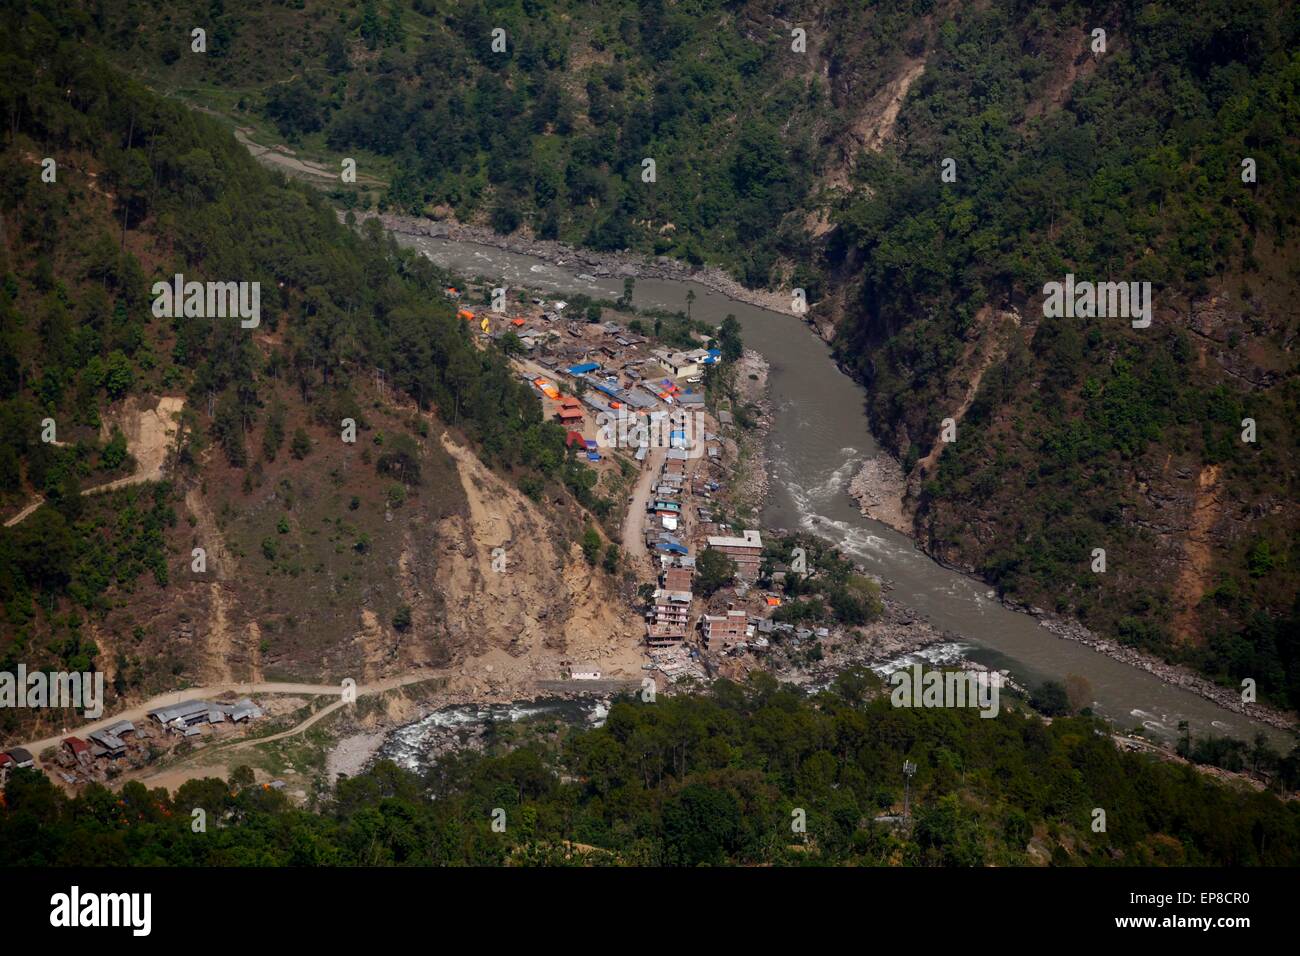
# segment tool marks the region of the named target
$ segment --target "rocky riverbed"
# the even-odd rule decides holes
[[[1040,609],[1030,608],[1028,612],[1040,617],[1040,625],[1058,637],[1085,645],[1116,660],[1145,671],[1172,685],[1188,690],[1229,710],[1284,730],[1295,730],[1294,716],[1262,703],[1247,703],[1242,700],[1241,690],[1219,685],[1185,667],[1169,663],[1137,650],[1095,635],[1077,621],[1062,619],[1048,615]],[[1026,610],[1019,606],[1005,603],[1017,610]]]
[[[738,513],[748,512],[757,515],[766,499],[769,481],[769,464],[767,454],[767,438],[771,423],[771,411],[767,396],[768,363],[758,352],[748,348],[736,366],[736,388],[739,402],[752,406],[755,411],[754,427],[747,429],[735,429],[734,447],[729,449],[729,457],[734,454],[735,469],[729,495]]]
[[[904,506],[906,483],[900,463],[882,449],[873,457],[867,459],[850,482],[848,489],[851,496],[857,501],[862,514],[879,521],[905,534],[912,535],[912,525]]]
[[[723,270],[712,266],[697,267],[666,257],[651,257],[628,252],[603,252],[577,248],[558,241],[531,238],[524,230],[508,235],[500,235],[488,228],[444,220],[365,211],[356,214],[358,222],[377,217],[386,230],[396,233],[484,245],[512,253],[531,256],[560,266],[573,266],[600,278],[648,278],[693,282],[738,301],[783,314],[793,314],[791,296],[787,293],[746,288]]]

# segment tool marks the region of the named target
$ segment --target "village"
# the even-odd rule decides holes
[[[772,618],[786,601],[785,577],[793,571],[807,577],[807,567],[789,565],[779,541],[767,541],[752,521],[737,518],[738,453],[745,441],[761,443],[761,431],[746,431],[745,397],[727,384],[721,343],[702,326],[688,327],[693,348],[670,348],[644,332],[645,321],[610,322],[600,307],[520,295],[509,310],[470,307],[469,300],[487,301],[490,289],[462,290],[448,286],[444,293],[484,348],[494,341],[506,352],[517,375],[537,397],[544,415],[566,429],[566,448],[612,486],[630,491],[621,505],[620,551],[630,607],[644,618],[641,675],[612,674],[598,661],[570,661],[559,674],[536,674],[538,688],[561,694],[613,693],[653,681],[661,692],[678,683],[722,677],[741,678],[755,666],[801,677],[825,647],[850,640],[843,627],[804,626]],[[66,787],[118,781],[204,747],[247,736],[249,727],[280,706],[226,693],[211,700],[183,700],[145,712],[145,720],[122,720],[86,733],[65,735],[37,756],[20,747],[0,754],[0,788],[13,769],[38,766]],[[916,628],[916,640],[932,643],[938,636]],[[887,639],[879,649],[912,649]],[[913,632],[910,619],[896,631]]]
[[[228,694],[233,699],[212,701],[197,699],[179,700],[174,704],[147,711],[145,721],[120,720],[82,735],[71,734],[63,738],[59,746],[39,755],[41,768],[69,787],[90,782],[105,784],[125,773],[149,766],[168,754],[182,753],[198,745],[237,736],[242,730],[264,716],[263,709],[248,698],[235,699]],[[36,767],[36,760],[25,748],[14,748],[0,754],[0,787],[14,769]]]
[[[605,319],[605,310],[589,306],[585,313],[564,300],[549,301],[524,293],[506,310],[499,294],[492,308],[459,307],[458,317],[477,328],[483,342],[496,341],[507,353],[521,380],[536,393],[545,414],[567,428],[566,443],[600,473],[621,469],[636,474],[622,524],[622,555],[638,581],[638,609],[644,613],[645,670],[661,689],[682,680],[740,675],[759,663],[776,639],[793,647],[830,637],[827,627],[804,627],[771,619],[784,600],[782,583],[790,569],[766,548],[761,529],[728,518],[735,506],[728,498],[742,426],[723,389],[708,390],[709,371],[720,371],[725,363],[715,335],[691,328],[694,349],[661,347],[632,320],[625,325]],[[708,596],[698,590],[699,560],[707,551],[726,558],[735,576]],[[606,676],[596,662],[575,664],[566,675],[572,680],[600,680]],[[447,288],[444,294],[459,301],[488,300],[488,290]]]

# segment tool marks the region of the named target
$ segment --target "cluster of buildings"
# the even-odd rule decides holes
[[[485,334],[498,340],[511,335],[523,349],[517,364],[521,377],[543,401],[548,414],[567,428],[567,444],[583,450],[591,461],[601,461],[591,424],[640,414],[659,426],[667,425],[666,449],[646,502],[643,529],[645,547],[658,563],[656,582],[646,621],[646,640],[661,670],[665,669],[663,653],[677,656],[687,645],[722,654],[748,640],[766,643],[756,632],[760,620],[732,607],[718,614],[693,613],[696,564],[692,549],[702,546],[725,554],[735,563],[737,581],[742,591],[758,578],[764,548],[759,530],[747,529],[738,534],[715,521],[713,497],[725,481],[720,435],[690,430],[689,412],[704,411],[703,377],[707,368],[720,362],[722,353],[701,336],[701,347],[685,350],[651,347],[648,339],[614,322],[581,322],[563,317],[565,303],[547,304],[535,298],[533,315],[491,319],[501,326]],[[629,447],[638,462],[646,462],[651,447]],[[731,413],[719,411],[716,422],[723,427],[733,424]],[[762,621],[771,632],[771,620]]]
[[[536,368],[520,374],[540,397],[563,402],[552,412],[558,421],[577,431],[581,431],[586,413],[615,413],[622,409],[631,414],[646,414],[666,408],[703,409],[704,395],[701,386],[704,368],[722,361],[720,350],[702,347],[684,352],[665,349],[648,349],[649,339],[614,322],[583,322],[563,319],[564,302],[554,302],[550,308],[535,298],[533,314],[508,319],[489,313],[489,325],[499,323],[498,329],[484,333],[496,341],[512,335],[523,351],[524,362]],[[572,401],[563,401],[556,383],[563,379],[569,380]],[[537,369],[550,377],[537,377]],[[469,313],[467,319],[478,321]]]
[[[151,759],[150,743],[158,731],[181,738],[191,738],[201,735],[206,727],[214,731],[263,717],[263,710],[247,698],[232,703],[214,702],[194,699],[151,710],[146,715],[156,727],[152,732],[148,725],[138,727],[131,721],[121,720],[96,730],[64,737],[48,766],[68,784],[89,780],[104,782],[122,761],[128,766],[142,766]],[[0,754],[0,786],[14,769],[36,767],[32,755],[23,748],[14,748]]]
[[[719,615],[707,614],[692,616],[696,559],[688,542],[704,544],[707,549],[725,554],[735,564],[737,581],[744,587],[758,578],[763,554],[763,543],[760,531],[748,528],[739,535],[707,534],[711,530],[720,530],[712,518],[712,494],[722,485],[707,473],[711,463],[707,459],[694,463],[693,474],[687,474],[688,456],[670,448],[647,507],[649,514],[645,530],[647,547],[659,561],[659,574],[647,618],[646,644],[655,649],[686,643],[698,630],[701,647],[711,651],[724,650],[754,633],[746,612],[729,610]]]
[[[246,698],[232,704],[211,702],[195,699],[152,710],[147,713],[148,717],[167,730],[187,737],[199,736],[204,725],[213,726],[228,722],[235,724],[262,717],[263,713],[259,707],[250,700]]]

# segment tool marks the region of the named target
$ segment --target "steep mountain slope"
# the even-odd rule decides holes
[[[889,83],[930,28],[912,0],[862,4],[717,0],[606,0],[494,0],[304,1],[294,6],[186,0],[161,7],[137,0],[86,2],[83,28],[118,63],[155,86],[202,102],[253,126],[268,126],[336,171],[342,157],[358,158],[358,187],[339,185],[342,200],[481,223],[605,249],[633,248],[649,253],[724,264],[753,286],[780,281],[816,288],[804,218],[824,183],[842,181],[863,105]],[[207,53],[191,53],[191,29],[207,29]],[[383,190],[360,181],[364,174],[388,185]]]
[[[830,250],[835,269],[851,283],[836,341],[839,356],[869,382],[873,421],[908,473],[908,502],[917,531],[933,552],[988,577],[1013,599],[1075,614],[1102,633],[1188,661],[1225,680],[1252,678],[1273,697],[1300,704],[1300,639],[1297,635],[1297,370],[1294,356],[1300,272],[1294,250],[1300,203],[1296,129],[1300,127],[1300,23],[1294,6],[1224,3],[1072,6],[1053,11],[1015,2],[965,8],[945,21],[900,115],[896,144],[858,168],[860,186],[839,215]],[[1044,286],[1069,275],[1093,282],[1150,282],[1154,300],[1150,328],[1134,328],[1129,316],[1049,317]],[[1106,52],[1092,52],[1093,29],[1106,30]],[[957,441],[943,441],[944,419],[955,421]],[[942,179],[943,159],[954,159],[955,181]],[[1099,572],[1093,549],[1106,550],[1106,570]]]
[[[0,188],[0,506],[9,524],[0,534],[0,668],[104,669],[116,696],[140,696],[192,682],[287,677],[366,680],[416,666],[448,667],[514,637],[469,629],[450,609],[463,583],[452,551],[478,524],[459,477],[465,466],[529,479],[547,505],[532,506],[531,539],[515,543],[517,560],[575,541],[586,521],[585,466],[565,454],[560,426],[543,422],[538,401],[513,378],[499,352],[478,348],[441,294],[445,277],[371,230],[349,231],[319,198],[265,171],[218,125],[123,78],[75,39],[68,20],[7,17],[1,42],[0,113],[7,119]],[[533,676],[556,676],[571,630],[580,654],[617,633],[623,607],[609,578],[597,574],[572,606],[562,563],[544,558],[510,581],[519,603],[554,623]],[[260,319],[161,314],[154,282],[179,274],[196,281],[260,283]],[[5,708],[0,720],[5,735],[33,714]],[[453,430],[459,453],[448,454],[439,435]],[[46,156],[55,162],[52,182],[41,178]]]

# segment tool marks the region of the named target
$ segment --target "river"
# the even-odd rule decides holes
[[[879,452],[868,426],[863,389],[834,365],[828,346],[798,319],[736,301],[696,283],[637,278],[633,305],[644,309],[687,310],[687,291],[693,289],[692,317],[714,323],[733,313],[742,326],[745,345],[760,352],[770,364],[769,385],[774,420],[768,437],[771,479],[763,516],[763,526],[806,530],[833,541],[868,570],[893,585],[892,597],[929,620],[936,628],[957,632],[970,642],[965,657],[1007,671],[1024,687],[1079,674],[1091,684],[1095,711],[1123,731],[1141,725],[1151,738],[1169,742],[1177,738],[1179,722],[1187,720],[1194,736],[1225,735],[1247,740],[1262,732],[1285,753],[1294,743],[1293,735],[1223,708],[1206,699],[1081,644],[1056,637],[1031,616],[1007,608],[987,594],[989,587],[930,559],[906,536],[862,514],[846,488],[863,461]],[[623,292],[622,278],[578,279],[587,267],[579,263],[554,265],[535,258],[472,243],[399,235],[398,241],[417,248],[438,264],[458,274],[567,296],[582,293],[598,299],[616,300]]]

